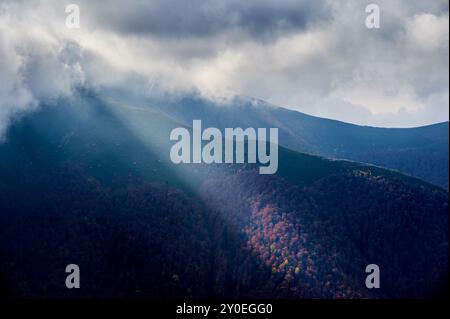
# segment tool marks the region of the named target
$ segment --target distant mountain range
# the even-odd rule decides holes
[[[192,96],[183,98],[167,103],[154,102],[155,108],[181,122],[187,124],[192,123],[192,119],[201,119],[205,125],[221,128],[228,127],[279,127],[279,144],[296,151],[323,156],[328,158],[345,159],[367,163],[397,170],[420,178],[435,184],[448,188],[449,146],[449,122],[414,128],[381,128],[356,125],[328,119],[320,118],[268,104],[263,101],[246,98],[237,98],[225,105],[214,103],[199,97]]]
[[[219,106],[195,97],[157,101],[138,100],[121,95],[81,91],[71,97],[48,103],[13,124],[0,148],[0,278],[4,293],[10,296],[30,298],[86,298],[90,297],[127,298],[416,298],[443,296],[448,293],[448,190],[420,179],[378,166],[358,163],[354,160],[379,164],[383,159],[393,165],[385,165],[418,176],[430,171],[428,180],[444,186],[448,178],[441,162],[448,163],[448,123],[414,129],[382,129],[358,126],[313,117],[300,113],[244,100],[231,106]],[[280,131],[279,169],[276,175],[259,175],[257,166],[248,164],[206,165],[201,164],[175,165],[169,160],[169,133],[173,128],[192,123],[192,119],[201,119],[207,126],[226,127],[278,127]],[[64,287],[64,267],[74,262],[81,267],[83,289],[69,290]],[[373,263],[380,265],[381,289],[370,290],[365,287],[365,266]],[[408,160],[407,170],[397,165],[402,157]]]

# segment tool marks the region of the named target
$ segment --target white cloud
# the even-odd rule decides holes
[[[409,39],[414,46],[418,46],[425,51],[448,50],[449,32],[448,33],[449,15],[444,15],[438,16],[428,13],[415,14],[413,18],[408,21],[407,30]]]
[[[39,101],[64,95],[70,94],[74,86],[83,83],[83,76],[80,63],[76,60],[68,61],[72,53],[67,41],[55,36],[47,25],[41,23],[43,17],[21,3],[17,4],[6,2],[0,4],[0,128],[1,137],[9,123],[14,117],[27,111],[35,109]]]
[[[216,1],[188,6],[177,0],[144,2],[140,1],[111,1],[108,6],[96,2],[80,0],[81,28],[77,30],[64,28],[66,1],[2,1],[0,7],[0,134],[16,114],[35,107],[38,101],[71,93],[76,86],[82,85],[125,88],[145,94],[152,88],[175,92],[197,91],[206,96],[239,94],[267,100],[272,103],[313,114],[357,123],[384,126],[412,126],[448,120],[448,5],[445,0],[415,3],[409,1],[378,1],[382,12],[380,29],[366,29],[365,24],[365,4],[359,1],[321,1],[313,3],[306,1]]]

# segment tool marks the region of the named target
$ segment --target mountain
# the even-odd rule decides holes
[[[334,120],[320,118],[268,104],[259,100],[244,98],[236,98],[225,103],[215,103],[197,96],[191,96],[162,102],[154,102],[155,108],[178,121],[187,125],[194,119],[201,119],[205,126],[209,126],[221,128],[230,127],[279,127],[279,144],[295,151],[323,156],[328,158],[345,159],[372,164],[397,170],[410,175],[415,176],[435,184],[448,188],[449,146],[449,122],[414,128],[381,128],[355,125]]]
[[[174,165],[169,158],[170,130],[189,123],[181,121],[166,105],[146,105],[82,90],[72,97],[49,102],[36,112],[25,115],[10,128],[5,142],[0,145],[0,280],[9,296],[28,298],[310,298],[420,298],[446,295],[448,287],[448,193],[445,189],[395,171],[351,161],[332,160],[279,147],[279,169],[276,175],[259,175],[257,166],[245,164],[208,165],[198,164]],[[66,289],[64,268],[69,263],[79,264],[83,289]],[[382,288],[369,290],[365,287],[366,265],[375,263],[380,266]]]

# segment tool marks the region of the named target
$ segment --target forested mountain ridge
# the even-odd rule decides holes
[[[4,143],[0,144],[0,282],[5,282],[9,295],[28,298],[84,298],[95,297],[118,298],[209,298],[213,297],[346,298],[429,297],[445,293],[448,283],[448,191],[414,178],[382,168],[346,161],[337,161],[299,153],[280,147],[280,169],[275,176],[260,176],[255,165],[173,165],[169,158],[169,130],[181,125],[175,118],[157,110],[109,102],[91,93],[85,92],[68,100],[58,101],[26,116],[12,126]],[[64,284],[64,267],[70,263],[78,263],[81,269],[83,290],[67,290]],[[382,288],[376,291],[365,288],[365,266],[370,263],[379,264],[382,274]]]
[[[323,156],[330,158],[345,159],[368,163],[398,170],[404,173],[415,176],[438,185],[448,188],[449,123],[445,122],[416,128],[382,128],[356,125],[328,119],[311,116],[303,113],[268,104],[263,101],[245,98],[237,98],[224,104],[216,103],[197,96],[192,96],[181,98],[175,98],[163,103],[159,102],[150,103],[154,108],[189,126],[193,119],[201,119],[205,126],[209,126],[221,128],[230,127],[278,127],[280,145],[296,151]]]

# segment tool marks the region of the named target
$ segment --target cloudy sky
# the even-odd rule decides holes
[[[411,0],[362,1],[240,0],[189,1],[185,0],[71,1],[0,0],[0,134],[17,114],[33,109],[44,99],[71,94],[76,87],[119,88],[146,95],[156,91],[183,94],[195,92],[212,99],[237,95],[253,97],[306,113],[365,125],[411,127],[448,120],[449,84],[449,1]],[[381,8],[380,29],[367,29],[365,6],[373,1]],[[66,4],[76,3],[80,9],[80,29],[66,28]]]

